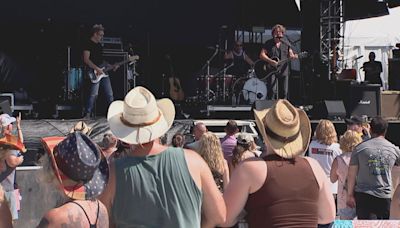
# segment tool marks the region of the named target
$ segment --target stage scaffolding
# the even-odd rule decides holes
[[[343,53],[343,48],[344,30],[343,32],[344,19],[343,15],[344,11],[343,0],[321,0],[320,5],[320,36],[321,40],[320,45],[320,53],[323,60],[329,62],[329,80],[337,78],[335,77],[339,69],[343,67],[343,61],[337,61],[342,57],[340,53]]]

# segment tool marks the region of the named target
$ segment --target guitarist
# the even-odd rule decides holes
[[[298,55],[294,53],[287,40],[284,35],[286,30],[284,26],[277,23],[272,29],[272,39],[266,41],[263,46],[260,53],[259,58],[267,63],[273,68],[277,71],[267,79],[267,96],[269,100],[274,98],[281,99],[287,99],[288,93],[288,87],[289,65],[287,61],[285,64],[279,65],[279,61],[284,61],[289,58],[294,59],[298,58]]]
[[[103,50],[102,46],[100,42],[104,35],[104,27],[100,24],[95,24],[92,28],[91,33],[91,37],[85,45],[83,49],[83,60],[88,70],[95,70],[96,75],[100,75],[104,74],[103,69],[99,66],[105,63],[103,56]],[[89,118],[92,113],[95,100],[98,94],[99,89],[100,85],[105,94],[107,105],[111,104],[114,99],[113,94],[110,78],[108,77],[103,77],[99,82],[95,83],[89,83],[89,96],[87,97],[86,106],[84,112],[84,118]],[[113,71],[117,70],[119,65],[115,65]]]

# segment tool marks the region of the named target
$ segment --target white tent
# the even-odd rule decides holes
[[[344,68],[350,68],[357,69],[358,73],[358,79],[362,81],[364,78],[364,72],[360,68],[365,61],[368,61],[368,56],[369,52],[374,51],[376,55],[376,60],[382,62],[383,70],[381,76],[387,89],[388,83],[388,58],[392,57],[391,51],[395,46],[396,43],[400,43],[400,7],[389,9],[389,15],[379,17],[357,20],[346,21],[344,25]],[[362,56],[362,58],[356,58]]]

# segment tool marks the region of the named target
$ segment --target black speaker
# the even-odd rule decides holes
[[[318,102],[315,104],[312,110],[312,117],[318,119],[343,120],[346,116],[346,110],[343,101],[339,100],[323,100],[325,101]]]
[[[251,111],[252,113],[254,109],[258,111],[268,108],[271,108],[276,102],[276,100],[257,100],[253,103]]]
[[[388,59],[389,63],[389,71],[388,78],[389,86],[389,90],[400,90],[400,59]]]
[[[0,114],[1,114],[5,113],[10,115],[11,117],[12,113],[11,106],[9,100],[6,98],[0,98]]]
[[[360,116],[365,115],[369,117],[373,117],[380,116],[380,85],[376,84],[355,84],[350,86],[348,96],[345,100],[345,105],[348,116],[353,116],[355,115]]]

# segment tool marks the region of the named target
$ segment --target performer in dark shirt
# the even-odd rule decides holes
[[[85,113],[84,117],[89,118],[92,113],[95,100],[98,94],[99,88],[101,86],[103,91],[104,91],[107,104],[108,106],[114,100],[112,87],[111,82],[109,77],[102,77],[100,76],[105,75],[104,71],[104,66],[110,67],[111,65],[105,63],[102,52],[103,52],[102,47],[100,43],[104,35],[104,26],[95,24],[92,28],[91,37],[85,45],[83,49],[83,60],[87,68],[89,68],[87,72],[92,72],[87,75],[94,75],[94,77],[90,76],[91,82],[89,91],[89,95],[86,102]],[[118,65],[114,65],[114,70],[118,69]],[[101,78],[99,82],[94,82],[95,80]]]
[[[375,54],[374,52],[370,52],[369,55],[369,60],[368,62],[364,62],[362,67],[365,73],[365,81],[367,81],[371,84],[380,84],[382,88],[383,84],[380,75],[382,71],[382,65],[380,61],[375,61]]]
[[[249,57],[243,49],[243,43],[240,41],[235,41],[233,49],[225,53],[224,58],[225,62],[226,60],[229,65],[233,62],[234,65],[230,68],[227,71],[228,74],[231,74],[236,76],[241,77],[247,74],[248,72],[249,67],[254,65],[254,64],[253,60]]]
[[[266,62],[277,70],[275,74],[271,75],[267,80],[267,97],[271,99],[275,98],[286,99],[288,94],[288,87],[289,65],[287,60],[288,58],[293,59],[298,58],[298,55],[294,53],[291,47],[289,42],[284,35],[286,30],[284,26],[277,24],[272,29],[272,39],[266,41],[260,53],[259,58]],[[279,64],[283,62],[285,64]],[[277,89],[278,91],[279,94],[277,94]]]

